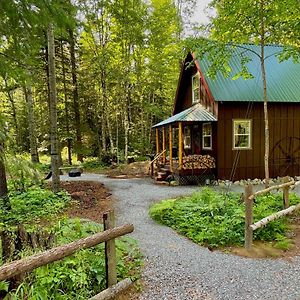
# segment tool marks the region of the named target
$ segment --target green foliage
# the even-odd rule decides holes
[[[38,221],[44,219],[48,220],[52,217],[59,213],[65,208],[68,203],[70,199],[69,195],[65,192],[60,192],[56,194],[49,190],[39,187],[35,187],[31,187],[25,192],[20,192],[14,191],[10,192],[9,196],[11,207],[11,209],[5,209],[3,205],[3,199],[0,199],[0,230],[4,228],[9,230],[15,228],[13,227],[21,223],[29,226],[35,226]]]
[[[20,156],[15,156],[11,155],[7,157],[7,172],[10,178],[9,183],[10,187],[16,191],[23,192],[31,186],[41,184],[41,176],[34,164]]]
[[[150,209],[150,216],[160,223],[171,227],[180,233],[185,235],[195,242],[206,246],[215,247],[233,245],[241,245],[244,241],[244,218],[245,214],[244,205],[240,199],[240,195],[232,193],[228,194],[223,193],[219,193],[208,188],[204,188],[202,191],[194,193],[192,196],[176,199],[166,200],[154,205]],[[256,198],[256,202],[254,206],[254,221],[257,221],[277,211],[282,209],[282,194],[268,194]],[[272,222],[265,228],[260,229],[254,232],[254,239],[259,240],[270,241],[284,239],[284,235],[287,229],[287,219],[283,218]],[[299,203],[300,199],[292,193],[290,198],[291,204]]]
[[[79,251],[75,254],[65,259],[37,269],[21,284],[17,290],[10,293],[12,299],[26,299],[30,300],[55,299],[87,299],[98,293],[105,288],[105,274],[104,243],[95,247]],[[136,243],[132,238],[121,238],[116,241],[118,263],[117,268],[118,281],[128,277],[134,280],[140,278],[139,269],[141,265],[141,256]],[[101,225],[91,222],[80,222],[78,219],[61,222],[56,226],[55,230],[57,238],[57,245],[61,245],[90,235],[103,230]]]

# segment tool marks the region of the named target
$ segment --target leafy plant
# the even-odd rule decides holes
[[[41,175],[37,169],[34,164],[20,156],[7,156],[7,172],[10,178],[9,181],[10,188],[12,188],[16,191],[23,192],[31,186],[41,184]]]
[[[3,204],[3,199],[0,198],[0,230],[4,228],[8,229],[22,223],[25,224],[35,224],[43,219],[49,219],[62,211],[67,205],[71,197],[65,192],[60,192],[55,195],[52,191],[35,186],[36,187],[30,187],[26,192],[22,192],[14,191],[10,192],[9,196],[11,208],[6,210]]]
[[[160,223],[171,227],[180,233],[186,236],[198,244],[212,247],[216,247],[232,245],[241,245],[244,241],[244,222],[245,211],[243,202],[240,199],[240,195],[232,193],[227,194],[214,191],[208,188],[204,188],[201,192],[197,192],[190,196],[176,199],[165,200],[150,207],[150,216]],[[277,211],[282,209],[282,194],[268,194],[256,198],[256,202],[254,206],[254,221],[257,221]],[[270,241],[282,239],[283,241],[288,223],[287,218],[283,218],[270,223],[265,227],[254,232],[255,239],[259,240]],[[290,197],[291,204],[299,203],[300,199],[293,193]]]

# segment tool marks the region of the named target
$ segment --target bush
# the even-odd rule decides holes
[[[43,299],[87,299],[98,293],[105,288],[105,274],[104,243],[95,247],[79,251],[73,255],[60,261],[38,268],[19,286],[17,290],[11,292],[9,296],[13,299],[26,299],[30,300]],[[141,263],[141,257],[136,242],[130,238],[124,237],[116,240],[117,256],[118,261],[117,266],[117,271],[118,281],[129,277],[133,280],[138,279],[140,275],[139,270]],[[66,220],[60,223],[56,226],[55,231],[57,238],[57,245],[61,245],[90,235],[103,230],[102,225],[92,222],[84,222],[76,220]]]
[[[9,193],[9,200],[11,208],[7,209],[3,203],[3,199],[0,197],[0,231],[4,228],[8,229],[19,224],[34,224],[38,221],[44,219],[50,220],[49,219],[62,211],[69,203],[70,197],[66,192],[62,191],[55,194],[52,191],[35,186],[29,188],[24,192],[13,191]]]
[[[150,216],[160,223],[171,227],[200,245],[215,247],[234,245],[242,245],[244,241],[244,219],[245,213],[244,204],[241,200],[239,194],[230,193],[228,194],[216,192],[208,188],[204,188],[202,191],[194,193],[192,196],[176,199],[166,200],[154,205],[150,209]],[[256,198],[256,202],[254,205],[254,220],[255,222],[277,211],[282,209],[282,194],[268,194]],[[286,231],[288,222],[286,217],[272,222],[266,227],[260,229],[254,232],[254,238],[258,240],[269,241],[283,239]],[[292,194],[290,197],[291,204],[300,202],[299,198]]]

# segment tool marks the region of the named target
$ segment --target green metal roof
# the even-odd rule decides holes
[[[252,52],[253,51],[260,55],[260,46],[250,45],[241,45],[249,50],[236,47],[229,63],[231,69],[230,76],[227,78],[219,71],[215,79],[210,78],[206,75],[209,69],[210,62],[205,57],[199,61],[201,71],[204,75],[206,81],[213,96],[216,101],[263,101],[263,88],[261,76],[261,70],[259,57]],[[269,45],[265,47],[265,64],[267,80],[267,86],[268,100],[271,102],[300,102],[300,63],[294,63],[292,59],[286,60],[280,63],[276,56],[281,52],[283,48],[279,46],[271,46]],[[246,64],[249,71],[254,77],[253,79],[247,79],[239,78],[233,81],[232,77],[236,74],[241,71],[240,53],[252,60]]]
[[[153,126],[153,128],[164,126],[173,123],[178,122],[199,121],[217,121],[216,117],[205,109],[202,105],[198,103],[183,111],[179,113],[174,115],[167,119]]]

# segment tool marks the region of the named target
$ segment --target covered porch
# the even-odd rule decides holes
[[[164,180],[171,175],[180,184],[195,184],[202,183],[207,177],[212,179],[215,175],[216,165],[216,124],[217,118],[199,103],[153,126],[155,133],[156,153],[151,170],[151,175],[158,180]]]

